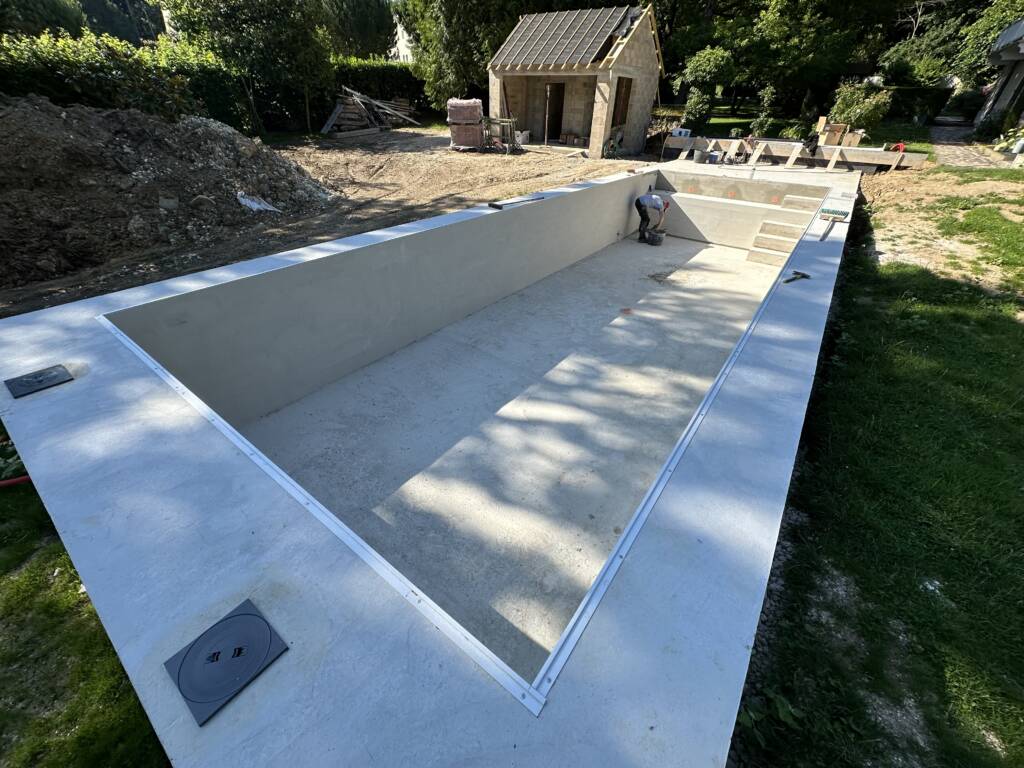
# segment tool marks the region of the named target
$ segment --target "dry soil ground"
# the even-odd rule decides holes
[[[1024,224],[1024,203],[1020,181],[1012,176],[994,174],[987,179],[985,172],[965,170],[960,175],[941,166],[924,173],[879,174],[862,179],[862,192],[871,209],[875,252],[880,263],[900,262],[926,268],[944,277],[963,280],[989,292],[999,292],[1007,288],[1010,265],[985,253],[985,246],[953,223],[964,221],[969,211],[982,207],[1016,225]],[[977,173],[979,178],[972,179],[970,173]]]
[[[303,141],[275,146],[280,154],[297,162],[325,187],[340,194],[321,211],[310,216],[292,216],[270,213],[252,214],[252,224],[226,240],[200,245],[189,243],[140,250],[57,279],[0,291],[0,316],[11,315],[195,271],[448,212],[476,204],[605,175],[638,165],[636,161],[589,160],[540,149],[514,155],[451,152],[447,133],[430,129],[402,129],[367,138],[339,140]]]

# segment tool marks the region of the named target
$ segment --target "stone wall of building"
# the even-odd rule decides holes
[[[653,106],[656,98],[660,76],[656,44],[647,18],[642,18],[630,39],[617,58],[612,68],[612,75],[617,79],[630,76],[632,82],[626,123],[624,130],[623,151],[633,154],[643,151]]]
[[[540,142],[544,140],[546,85],[561,82],[565,87],[561,133],[570,132],[583,137],[589,137],[594,105],[593,96],[596,77],[579,75],[510,75],[496,76],[492,73],[490,77],[490,116],[498,117],[498,102],[503,84],[506,107],[509,113],[517,119],[519,129],[531,131],[531,141]],[[549,136],[549,142],[556,143],[559,139],[558,135]]]

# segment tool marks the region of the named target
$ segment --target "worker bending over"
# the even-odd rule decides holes
[[[648,192],[635,200],[635,207],[640,217],[639,236],[639,242],[647,242],[646,232],[650,226],[650,216],[649,211],[658,211],[658,221],[654,228],[655,232],[660,229],[670,202],[653,193],[653,187],[649,187]]]

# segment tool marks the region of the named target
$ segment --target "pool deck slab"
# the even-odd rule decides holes
[[[0,379],[64,362],[77,380],[15,401],[0,391],[0,412],[160,739],[175,766],[459,765],[602,766],[725,765],[847,227],[814,221],[785,268],[805,271],[813,278],[774,286],[643,526],[538,716],[534,716],[391,586],[97,321],[96,316],[138,303],[333,254],[412,231],[406,226],[314,246],[0,321]],[[181,646],[246,598],[251,598],[290,646],[288,651],[203,728],[197,728],[162,665]],[[798,174],[800,181],[833,186],[827,206],[852,206],[857,174]],[[417,224],[435,226],[503,212],[479,208]],[[760,171],[730,169],[722,174],[757,178]]]

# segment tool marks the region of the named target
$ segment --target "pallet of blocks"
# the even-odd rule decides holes
[[[451,136],[451,148],[458,150],[482,149],[485,145],[485,134],[481,99],[458,99],[452,98],[447,101],[447,120]]]

